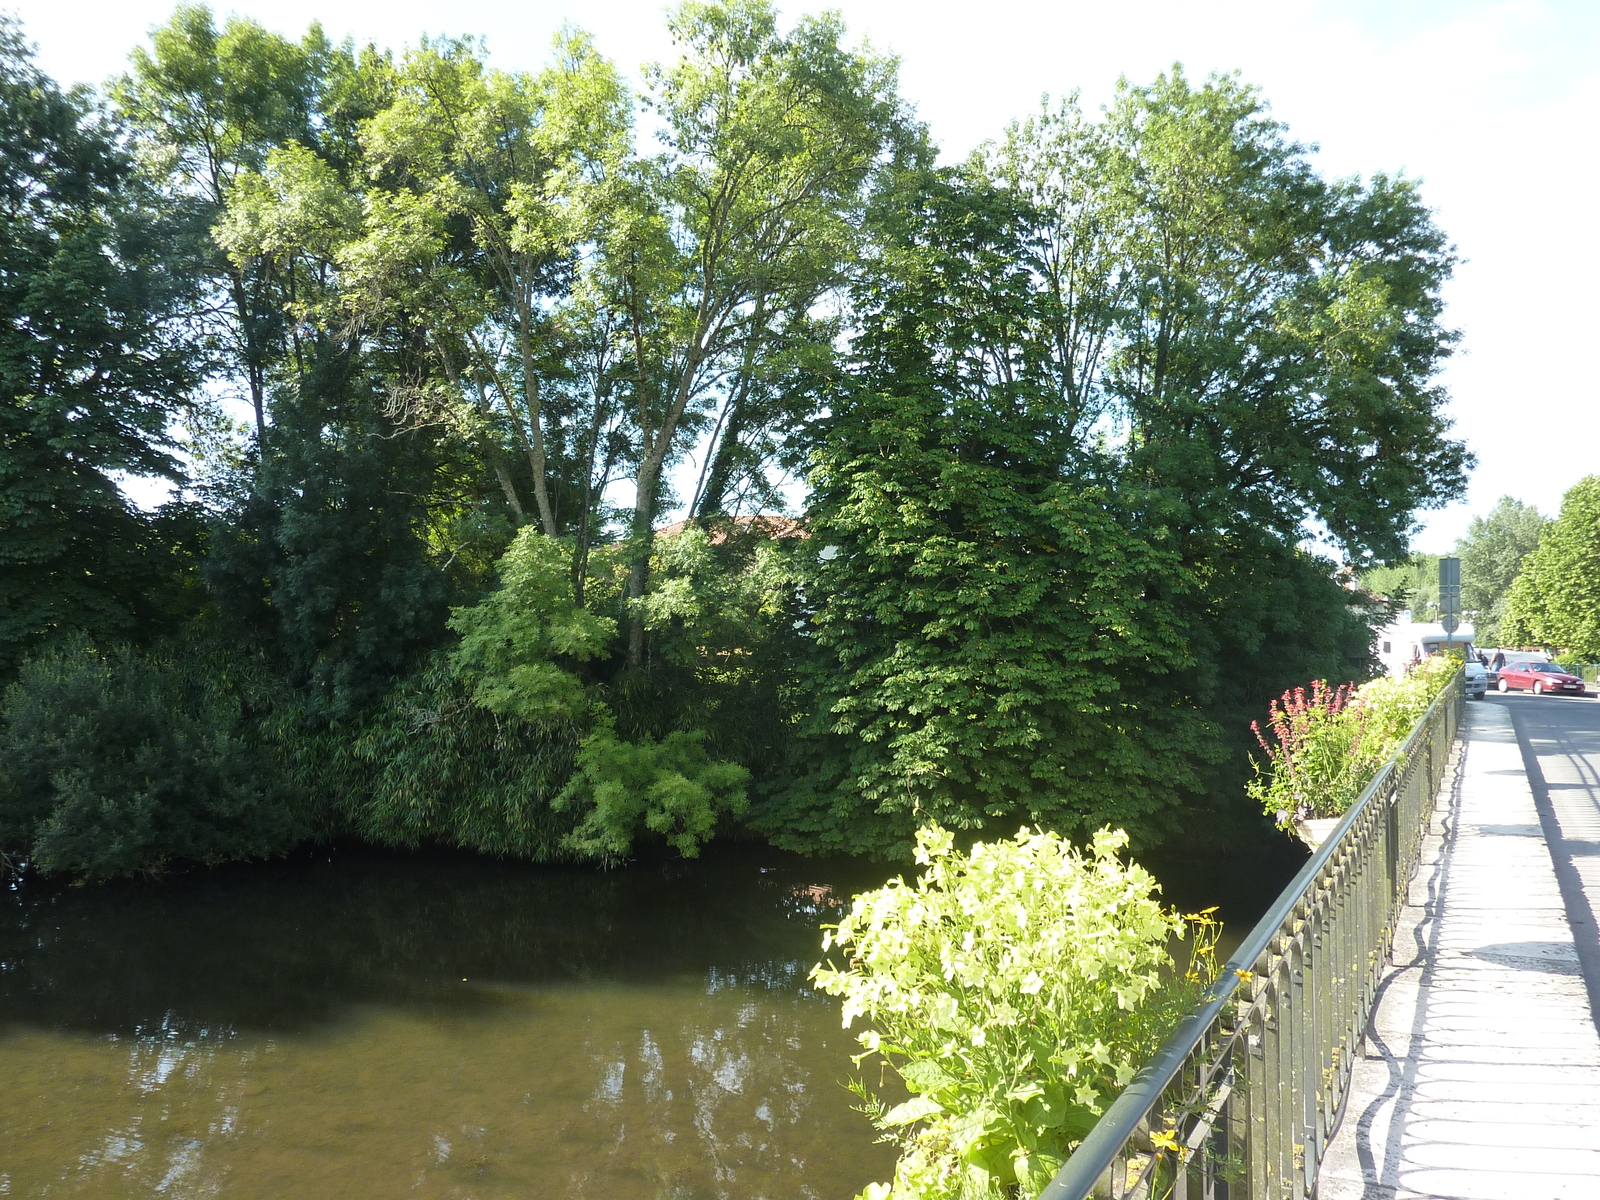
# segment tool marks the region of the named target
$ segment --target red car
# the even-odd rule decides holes
[[[1530,690],[1535,693],[1548,693],[1571,695],[1586,695],[1584,681],[1557,664],[1545,662],[1522,662],[1508,664],[1499,670],[1498,691],[1505,692],[1512,689]]]

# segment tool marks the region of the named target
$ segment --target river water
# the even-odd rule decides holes
[[[468,857],[410,856],[343,850],[141,884],[72,889],[31,884],[0,894],[0,1197],[204,1197],[336,1200],[379,1197],[651,1200],[845,1198],[889,1174],[893,1162],[844,1088],[854,1041],[840,1028],[837,1001],[811,992],[804,980],[819,951],[818,928],[852,892],[881,883],[886,869],[858,862],[804,859],[757,847],[714,846],[703,859],[602,872],[543,868]]]

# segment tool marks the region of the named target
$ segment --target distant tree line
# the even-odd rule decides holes
[[[1471,458],[1449,435],[1436,373],[1456,339],[1440,318],[1454,253],[1409,179],[1325,180],[1255,90],[1231,75],[1122,85],[1103,113],[1051,102],[958,166],[938,166],[931,136],[899,96],[895,61],[851,44],[836,15],[781,23],[764,0],[682,4],[668,19],[680,59],[644,69],[636,91],[581,31],[564,30],[537,74],[492,69],[479,42],[440,38],[398,53],[181,6],[104,92],[64,91],[39,72],[15,23],[0,30],[0,387],[0,676],[9,681],[0,736],[0,848],[11,861],[90,878],[276,852],[306,836],[456,845],[536,859],[620,860],[656,841],[688,855],[719,831],[803,849],[905,855],[918,822],[1008,834],[1023,821],[1075,836],[1112,822],[1153,848],[1183,829],[1186,851],[1271,836],[1243,799],[1249,719],[1287,685],[1368,670],[1372,615],[1309,536],[1358,569],[1402,559],[1416,512],[1458,496]],[[171,480],[179,498],[144,512],[117,487],[124,474]]]
[[[1541,645],[1583,662],[1600,662],[1600,476],[1588,476],[1567,491],[1558,516],[1543,527],[1538,543],[1522,560],[1518,573],[1507,590],[1502,630],[1508,645]]]
[[[1600,477],[1589,476],[1567,491],[1558,518],[1546,520],[1535,507],[1508,496],[1502,497],[1488,514],[1474,518],[1454,549],[1461,561],[1462,611],[1473,623],[1479,647],[1543,647],[1586,662],[1600,660]],[[1417,621],[1438,621],[1438,555],[1415,554],[1400,562],[1374,567],[1360,573],[1363,589],[1409,609]]]

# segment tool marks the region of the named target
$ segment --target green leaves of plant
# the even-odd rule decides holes
[[[865,1058],[881,1054],[913,1094],[908,1101],[877,1111],[877,1125],[894,1136],[904,1152],[887,1195],[900,1200],[942,1200],[1003,1194],[1012,1185],[1042,1186],[1148,1054],[1210,981],[1216,968],[1207,948],[1213,927],[1198,917],[1199,957],[1187,972],[1174,971],[1168,944],[1191,928],[1186,919],[1160,907],[1149,873],[1120,860],[1127,834],[1102,828],[1085,851],[1053,834],[1024,829],[1009,841],[976,844],[962,854],[948,830],[931,824],[918,829],[916,856],[926,870],[914,883],[894,879],[883,888],[854,897],[850,913],[825,935],[824,950],[837,949],[847,965],[818,964],[811,977],[824,992],[841,998],[845,1025],[864,1019],[869,1026],[857,1034]],[[858,1081],[857,1092],[871,1100],[871,1089]]]
[[[471,682],[474,699],[488,709],[530,721],[580,720],[587,715],[588,701],[582,685],[570,669],[552,661],[559,658],[574,664],[600,656],[616,633],[616,622],[579,607],[571,597],[570,547],[532,528],[523,529],[499,563],[501,586],[476,606],[456,610],[450,625],[462,638],[450,658],[454,671]]]
[[[711,760],[704,747],[705,731],[673,731],[658,742],[648,738],[628,743],[617,738],[609,717],[601,716],[598,729],[581,744],[575,776],[555,802],[558,808],[578,806],[585,816],[564,844],[582,855],[612,862],[627,856],[640,826],[660,835],[684,857],[695,857],[723,813],[734,815],[744,812],[749,772],[736,764]]]

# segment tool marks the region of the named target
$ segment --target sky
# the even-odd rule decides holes
[[[1422,194],[1463,259],[1446,291],[1448,320],[1463,336],[1442,376],[1455,429],[1479,458],[1465,500],[1423,515],[1415,549],[1447,553],[1472,519],[1508,493],[1554,516],[1567,487],[1600,469],[1600,385],[1587,360],[1600,319],[1600,246],[1593,215],[1600,172],[1600,4],[1590,0],[1062,0],[989,0],[979,5],[905,0],[844,0],[815,4],[779,0],[786,18],[827,7],[840,9],[853,34],[901,57],[902,90],[952,161],[1037,107],[1042,95],[1078,90],[1091,108],[1107,101],[1120,75],[1143,82],[1179,61],[1191,76],[1233,70],[1257,85],[1296,139],[1319,146],[1315,161],[1328,176],[1403,173],[1422,182]],[[317,19],[331,36],[402,48],[424,34],[483,35],[495,66],[532,70],[544,65],[553,32],[568,22],[594,32],[600,48],[626,71],[674,56],[660,4],[646,0],[452,0],[447,4],[402,0],[223,0],[215,6],[296,36]],[[45,70],[64,82],[99,83],[123,69],[129,49],[171,13],[172,0],[0,0],[20,18]]]

